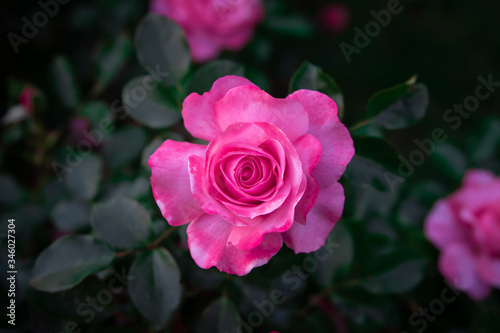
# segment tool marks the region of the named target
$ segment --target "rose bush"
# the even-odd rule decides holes
[[[216,266],[219,270],[238,275],[245,275],[253,268],[267,263],[281,248],[283,241],[297,253],[314,251],[323,245],[329,233],[341,216],[344,202],[343,187],[337,182],[354,154],[353,142],[346,127],[338,120],[336,103],[327,96],[316,91],[300,90],[283,99],[273,98],[245,78],[234,76],[226,76],[216,81],[210,91],[200,96],[194,92],[184,100],[182,113],[185,126],[194,137],[209,141],[208,146],[185,142],[165,141],[148,160],[152,172],[151,181],[154,196],[163,215],[171,226],[179,226],[191,222],[187,229],[189,249],[193,258],[202,269]]]
[[[152,11],[165,16],[177,22],[184,30],[194,61],[201,62],[215,58],[223,49],[233,50],[239,50],[252,38],[254,26],[263,18],[264,12],[262,2],[258,0],[152,0],[151,5]]]
[[[443,275],[458,288],[465,291],[474,299],[482,299],[489,294],[491,287],[500,287],[500,179],[495,177],[491,172],[482,170],[469,170],[464,178],[463,185],[459,190],[448,197],[437,202],[427,218],[425,225],[425,232],[428,238],[441,252],[439,263],[439,267]]]

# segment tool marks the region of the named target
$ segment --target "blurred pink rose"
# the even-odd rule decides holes
[[[350,23],[351,18],[349,8],[345,4],[339,3],[335,3],[333,4],[329,4],[321,8],[319,15],[320,15],[320,22],[324,29],[331,33],[336,34],[340,34],[345,31],[348,27]]]
[[[7,112],[5,116],[1,119],[1,123],[6,125],[19,122],[24,120],[32,116],[34,111],[34,100],[37,95],[39,95],[39,91],[35,88],[29,85],[25,85],[22,90],[18,98],[19,104],[12,106]]]
[[[151,181],[154,196],[163,215],[171,225],[178,226],[191,222],[187,229],[188,243],[193,259],[202,268],[215,267],[230,274],[245,275],[253,268],[267,263],[280,249],[283,241],[297,253],[315,251],[324,244],[327,236],[341,216],[345,197],[342,186],[337,182],[354,154],[353,144],[349,132],[337,117],[337,105],[327,96],[316,91],[300,90],[283,99],[273,98],[243,77],[227,76],[216,81],[210,91],[200,96],[194,92],[184,100],[182,113],[187,130],[195,137],[209,141],[208,146],[168,140],[148,159],[152,172]]]
[[[34,99],[37,94],[38,93],[36,89],[30,86],[26,85],[22,90],[20,95],[19,98],[19,102],[30,115],[34,110]]]
[[[483,170],[469,170],[465,176],[461,188],[450,196],[437,202],[427,218],[425,225],[425,232],[429,240],[441,250],[439,265],[440,271],[456,288],[466,291],[473,299],[482,299],[489,294],[491,287],[500,287],[500,178],[496,178],[491,172]]]
[[[263,18],[264,12],[261,0],[152,0],[150,9],[175,21],[184,29],[191,51],[193,60],[197,62],[203,62],[217,57],[222,50],[226,49],[235,51],[240,49],[252,38],[254,26]]]

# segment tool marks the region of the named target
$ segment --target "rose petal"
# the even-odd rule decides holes
[[[193,60],[199,62],[209,60],[216,57],[222,49],[238,50],[249,41],[253,34],[253,27],[265,16],[262,1],[258,0],[248,0],[241,2],[213,0],[207,1],[167,0],[151,0],[151,7],[152,11],[159,13],[177,22],[183,29],[190,46]]]
[[[187,130],[195,137],[209,141],[213,139],[221,130],[215,119],[214,107],[215,103],[225,96],[230,89],[240,86],[253,86],[253,83],[242,77],[227,75],[215,81],[210,91],[205,93],[201,96],[196,93],[192,93],[184,100],[182,114],[184,120],[184,124]]]
[[[473,236],[477,246],[479,248],[486,254],[496,255],[500,255],[500,214],[496,212],[493,208],[484,211],[474,220],[473,231]]]
[[[244,140],[249,143],[258,146],[273,140],[281,143],[284,154],[280,153],[278,158],[282,164],[286,158],[286,173],[282,176],[284,183],[273,199],[254,207],[238,206],[231,203],[223,202],[224,205],[237,215],[243,217],[253,219],[257,216],[269,214],[285,204],[284,202],[290,195],[294,200],[298,188],[302,181],[302,168],[299,156],[294,147],[285,135],[274,126],[268,123],[260,122],[256,123],[234,124],[227,128],[223,136],[218,137],[221,141],[215,140],[211,142],[207,151],[207,156],[213,151],[219,150],[226,140]],[[281,170],[285,169],[284,165]]]
[[[253,37],[254,33],[252,29],[247,30],[249,31],[243,31],[233,34],[228,34],[224,36],[214,36],[211,31],[193,31],[187,39],[190,48],[193,61],[198,63],[207,61],[215,58],[221,51],[221,49],[226,49],[232,51],[236,51],[240,49]]]
[[[295,141],[299,137],[307,132],[308,126],[308,116],[301,104],[291,100],[274,98],[256,86],[239,86],[232,89],[219,101],[215,105],[215,118],[221,129],[224,130],[232,124],[241,123],[266,122],[274,125],[286,134],[291,142]]]
[[[467,237],[462,225],[457,220],[457,218],[447,200],[440,200],[433,207],[428,215],[424,224],[424,232],[427,238],[438,248],[442,248],[453,242],[457,242],[466,241]]]
[[[214,214],[219,215],[224,219],[231,222],[232,224],[245,226],[250,225],[254,225],[261,222],[262,218],[260,216],[253,219],[238,216],[233,213],[219,201],[215,199],[208,191],[208,186],[205,182],[204,174],[205,162],[202,158],[195,156],[191,156],[189,159],[189,168],[191,184],[191,190],[194,197],[203,211],[209,214]]]
[[[170,225],[175,226],[186,224],[204,214],[204,213],[193,196],[190,189],[190,179],[188,169],[188,160],[189,156],[195,156],[199,157],[204,155],[206,147],[205,146],[182,142],[167,140],[153,153],[149,159],[149,165],[151,169],[151,185],[155,199],[163,215]]]
[[[290,183],[286,182],[282,188],[275,195],[272,200],[265,201],[259,204],[249,206],[231,203],[232,202],[222,202],[227,208],[238,216],[253,219],[258,216],[270,214],[277,209],[283,205],[286,200],[291,194],[290,194],[292,187]]]
[[[307,216],[307,220],[305,225],[298,223],[293,223],[292,227],[283,234],[283,239],[287,245],[297,253],[307,253],[315,251],[325,244],[326,239],[336,223],[340,218],[342,214],[345,198],[342,184],[335,183],[328,188],[319,190],[318,197],[315,205]]]
[[[295,221],[305,225],[306,221],[306,217],[316,202],[318,195],[319,187],[315,179],[311,176],[311,172],[318,162],[321,156],[322,150],[321,144],[314,136],[307,134],[302,136],[293,143],[301,159],[303,170],[307,178],[307,185],[305,193],[295,209]]]
[[[282,233],[290,229],[293,223],[295,207],[303,195],[306,187],[306,179],[304,175],[301,184],[297,192],[290,195],[283,204],[271,213],[262,217],[262,221],[260,223],[249,226],[235,226],[233,227],[229,236],[229,241],[236,247],[244,250],[253,248],[261,244],[266,234],[273,233]]]
[[[312,175],[318,183],[320,188],[326,188],[330,186],[340,178],[354,154],[354,148],[352,139],[348,130],[339,120],[337,114],[337,107],[334,101],[326,95],[315,91],[303,90],[298,90],[286,98],[290,100],[295,100],[301,103],[307,112],[309,117],[309,128],[307,132],[317,138],[322,143],[322,154],[318,163],[312,171]]]
[[[477,271],[476,259],[471,250],[466,244],[460,243],[454,243],[442,249],[441,255],[439,261],[439,269],[446,279],[458,289],[462,290],[469,294],[472,298],[477,300],[482,299],[488,295],[490,291],[490,287],[481,279]]]
[[[491,182],[491,186],[486,187],[482,186],[464,187],[450,196],[449,202],[455,211],[465,210],[470,216],[475,216],[486,208],[493,207],[498,207],[498,203],[500,202],[500,182],[495,182],[497,183]]]
[[[220,47],[213,42],[212,38],[208,37],[206,33],[200,32],[192,32],[187,39],[191,53],[191,56],[194,62],[199,62],[197,63],[205,62],[212,59],[216,58],[220,52]]]
[[[490,183],[496,179],[495,175],[490,171],[486,170],[474,169],[470,169],[472,170],[468,170],[464,177],[462,182],[464,186],[471,187],[482,186],[492,184]]]
[[[250,250],[241,250],[228,243],[228,238],[232,225],[218,216],[214,215],[205,214],[189,225],[187,230],[188,236],[188,243],[192,257],[200,267],[206,269],[215,266],[221,271],[231,274],[235,274],[241,276],[247,274],[255,267],[261,266],[265,264],[278,252],[282,245],[281,234],[267,234],[260,245]]]
[[[244,202],[257,200],[268,201],[274,198],[273,193],[277,192],[282,186],[283,180],[282,173],[278,178],[272,170],[276,168],[281,169],[281,164],[285,170],[285,162],[280,160],[280,166],[272,155],[260,148],[239,143],[232,145],[221,151],[217,155],[222,157],[215,157],[214,160],[217,160],[214,165],[213,169],[210,173],[211,177],[215,177],[215,173],[221,172],[222,176],[214,178],[214,185],[228,202],[239,203],[243,200]],[[243,184],[234,177],[238,170],[238,167],[250,159],[255,167],[255,173],[252,178],[256,175],[260,175],[261,179],[249,185]],[[280,144],[281,154],[285,155],[283,149]],[[224,184],[220,185],[221,181]]]
[[[490,256],[486,253],[482,253],[477,260],[477,266],[478,272],[482,279],[487,283],[496,287],[500,289],[500,258]]]

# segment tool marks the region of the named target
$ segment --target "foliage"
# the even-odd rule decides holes
[[[20,121],[2,124],[0,160],[0,234],[6,234],[8,219],[16,219],[17,331],[98,332],[408,332],[489,332],[498,326],[499,304],[498,291],[479,304],[461,293],[438,314],[427,320],[421,309],[432,309],[446,290],[452,290],[436,269],[438,253],[422,234],[423,219],[436,200],[457,188],[467,167],[481,167],[500,173],[500,119],[497,113],[471,115],[457,131],[441,118],[448,106],[472,93],[477,74],[466,73],[469,90],[450,89],[460,63],[475,55],[448,36],[433,36],[425,30],[446,33],[443,24],[416,17],[419,32],[409,22],[410,12],[398,17],[348,66],[337,45],[355,33],[331,37],[314,24],[321,0],[308,5],[293,1],[275,0],[266,2],[266,19],[257,30],[254,40],[239,53],[225,52],[220,59],[201,65],[192,64],[182,28],[170,20],[148,12],[143,0],[96,1],[68,3],[39,36],[29,42],[12,61],[16,70],[8,71],[6,100],[9,110],[17,105],[20,92],[27,83],[37,88],[32,112]],[[321,91],[336,101],[341,117],[353,136],[356,154],[341,180],[346,194],[344,213],[323,247],[314,253],[297,255],[285,247],[267,264],[242,277],[199,268],[189,256],[185,227],[169,227],[155,203],[149,183],[148,157],[165,139],[191,140],[181,121],[182,102],[189,93],[206,93],[215,79],[225,75],[243,75],[278,98],[301,88]],[[448,14],[448,5],[412,4],[411,13],[423,13],[430,18]],[[439,144],[433,140],[427,152],[413,142],[429,138],[440,127],[449,141]],[[450,64],[444,64],[431,54],[439,44],[450,43]],[[35,4],[20,2],[13,11],[19,19]],[[494,60],[483,65],[477,58],[465,70],[490,69]],[[7,247],[2,239],[2,277],[7,271]],[[353,13],[367,13],[365,2],[354,0]],[[418,165],[412,162],[411,153],[420,151],[425,161]],[[480,105],[487,113],[499,96],[494,96]],[[455,6],[463,19],[472,10],[464,4]],[[463,29],[461,19],[446,29]],[[385,57],[387,49],[403,52]],[[494,25],[491,36],[498,36],[498,25]],[[448,74],[444,85],[439,70]],[[68,24],[69,33],[56,30]]]

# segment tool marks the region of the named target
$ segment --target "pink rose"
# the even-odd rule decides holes
[[[20,103],[26,111],[27,113],[31,114],[34,110],[34,100],[36,96],[38,93],[36,89],[30,86],[24,86],[19,97],[19,101]]]
[[[152,11],[165,16],[175,21],[184,29],[194,61],[203,62],[215,58],[224,49],[235,51],[241,49],[252,38],[254,26],[263,18],[264,12],[261,0],[153,0],[150,6]]]
[[[193,93],[184,100],[182,113],[186,129],[195,137],[209,141],[208,146],[168,140],[148,159],[152,172],[151,181],[154,196],[163,215],[173,227],[191,222],[187,229],[189,249],[193,258],[201,268],[215,267],[230,274],[245,275],[253,268],[267,263],[281,248],[283,241],[297,253],[315,251],[324,244],[327,236],[341,216],[345,199],[342,186],[337,182],[354,154],[353,142],[347,129],[338,119],[336,103],[327,96],[316,91],[300,90],[283,99],[273,98],[243,77],[227,76],[216,80],[210,92],[200,95]]]
[[[471,170],[466,173],[461,188],[450,196],[437,202],[427,218],[425,225],[425,232],[428,239],[441,250],[439,262],[439,269],[445,277],[459,289],[463,290],[475,299],[482,299],[489,294],[491,287],[500,287],[500,178],[496,178],[491,172],[482,170]]]
[[[18,98],[19,104],[12,106],[7,112],[5,116],[1,119],[1,123],[6,125],[16,123],[24,120],[28,118],[33,115],[35,107],[34,105],[36,97],[40,94],[37,89],[29,85],[25,85],[22,90]]]

